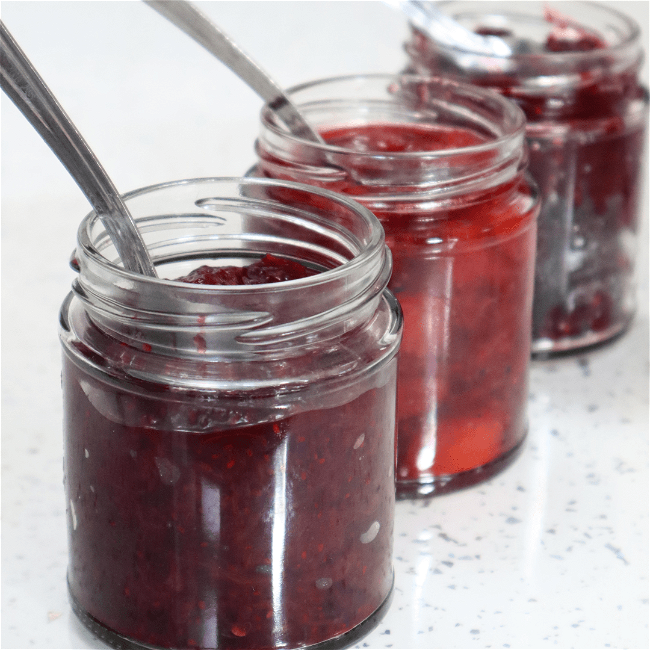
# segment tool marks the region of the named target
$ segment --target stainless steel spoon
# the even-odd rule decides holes
[[[115,187],[94,154],[31,63],[0,20],[0,86],[41,136],[73,177],[101,219],[126,269],[133,272],[156,277],[156,271],[135,222]]]
[[[315,142],[324,144],[323,139],[308,123],[279,85],[229,37],[191,3],[185,0],[143,0],[152,8],[158,12],[200,44],[232,70],[265,100],[293,135]]]
[[[454,19],[443,12],[432,1],[408,0],[384,0],[387,4],[394,7],[403,12],[414,26],[423,31],[433,40],[448,47],[491,57],[510,57],[513,52],[509,44],[499,37],[491,35],[484,36],[473,32],[464,27]]]

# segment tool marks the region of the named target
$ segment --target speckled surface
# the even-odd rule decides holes
[[[613,344],[581,355],[532,363],[529,406],[530,432],[521,455],[503,474],[468,490],[423,501],[404,501],[397,505],[395,548],[396,588],[390,611],[357,648],[561,648],[648,647],[648,251],[646,190],[640,252],[640,310],[631,330]],[[73,618],[67,598],[65,576],[67,559],[62,464],[60,372],[57,313],[74,275],[66,264],[74,245],[77,224],[89,209],[85,199],[54,157],[10,102],[2,95],[2,648],[104,648]],[[242,175],[251,164],[260,101],[240,80],[140,2],[2,2],[2,18],[53,89],[122,191],[184,177]],[[404,65],[405,24],[382,2],[205,2],[205,9],[285,86],[324,76],[356,72],[398,70]],[[648,2],[616,2],[642,22],[647,43]]]
[[[396,594],[393,607],[377,629],[356,647],[440,648],[523,647],[593,648],[598,647],[647,647],[648,596],[647,383],[647,322],[638,322],[626,337],[609,347],[581,356],[533,364],[529,405],[531,427],[525,449],[515,464],[489,482],[465,491],[420,502],[406,502],[398,504],[395,547],[397,573]]]

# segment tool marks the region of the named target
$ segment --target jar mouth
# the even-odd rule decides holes
[[[163,277],[155,278],[131,272],[121,267],[117,253],[98,215],[92,211],[79,226],[76,256],[80,274],[72,288],[97,323],[104,323],[105,328],[120,331],[138,325],[139,331],[159,332],[149,337],[162,347],[197,348],[191,336],[213,333],[212,348],[240,349],[245,337],[264,343],[300,336],[319,322],[323,327],[345,319],[359,305],[378,300],[390,277],[391,259],[379,220],[367,209],[352,200],[329,191],[292,182],[244,178],[203,178],[169,182],[136,190],[124,196],[157,270]],[[249,285],[202,285],[175,280],[211,260],[215,266],[242,265],[267,253],[294,260],[321,271],[315,275],[283,282]],[[162,342],[169,333],[175,333],[174,342]]]
[[[381,150],[360,151],[328,143],[314,142],[289,133],[267,104],[262,108],[261,118],[263,127],[287,140],[326,154],[377,157],[387,160],[400,161],[406,160],[443,161],[462,155],[491,151],[501,143],[519,137],[524,131],[525,117],[517,106],[497,95],[454,80],[415,74],[398,74],[368,73],[330,77],[302,83],[285,90],[309,119],[312,115],[318,128],[318,111],[340,112],[347,107],[363,106],[363,115],[359,115],[356,122],[346,121],[346,125],[352,126],[356,123],[365,123],[375,114],[390,115],[395,122],[424,122],[440,116],[434,111],[441,108],[430,102],[455,100],[462,102],[458,117],[468,118],[467,111],[483,105],[484,114],[473,116],[473,126],[486,135],[486,141],[478,144],[427,151],[389,152]],[[377,95],[383,90],[385,94],[383,100]],[[354,91],[359,91],[359,97],[351,96]],[[498,114],[498,125],[493,121]]]
[[[556,84],[565,77],[575,77],[576,70],[592,70],[598,66],[607,69],[621,69],[639,64],[642,54],[639,47],[640,29],[634,20],[612,7],[585,0],[562,2],[462,0],[443,0],[437,4],[440,9],[471,31],[481,28],[494,31],[488,33],[505,33],[504,38],[514,52],[510,55],[485,55],[470,48],[455,48],[430,41],[431,47],[453,60],[462,69],[483,70],[490,74],[516,72],[518,76],[544,76],[544,85]],[[543,47],[554,30],[573,30],[574,36],[580,32],[595,38],[588,50],[554,51]],[[417,56],[418,46],[411,43],[405,46],[409,54]],[[542,74],[539,66],[546,66],[546,71]]]
[[[337,205],[353,214],[357,228],[355,233],[345,231],[339,227],[336,234],[340,237],[337,250],[329,250],[331,269],[320,264],[319,274],[278,283],[249,285],[208,285],[192,284],[167,277],[153,278],[129,271],[122,266],[116,250],[97,213],[92,210],[81,222],[78,231],[77,263],[81,266],[91,264],[104,267],[113,274],[128,281],[159,284],[212,296],[219,293],[259,293],[261,286],[267,291],[281,292],[289,288],[325,283],[363,266],[384,244],[383,231],[372,213],[352,200],[323,189],[303,186],[297,183],[262,179],[227,177],[209,177],[172,181],[140,188],[124,194],[123,198],[132,212],[135,207],[134,218],[157,268],[169,266],[180,255],[174,252],[168,239],[156,236],[165,226],[164,220],[181,217],[192,222],[194,229],[219,229],[231,215],[253,210],[261,221],[264,216],[262,202],[270,200],[287,222],[298,221],[306,215],[301,209],[271,199],[268,192],[285,190],[299,194],[303,200],[308,196]],[[233,257],[238,254],[248,257],[255,257],[254,250],[246,249],[245,244],[250,244],[261,253],[281,243],[278,238],[265,243],[258,232],[238,233],[230,231],[222,234],[233,244],[219,248],[202,247],[201,243],[180,254],[190,261],[200,259],[202,251],[213,257]],[[165,211],[155,210],[147,198],[156,195],[156,203],[162,193],[173,193],[185,187],[193,189],[181,198],[183,208],[177,204]],[[236,186],[249,187],[259,195],[224,196],[222,187],[231,189]],[[316,215],[310,229],[315,232],[324,227],[323,214]],[[219,244],[219,233],[210,232],[212,244]],[[314,256],[318,255],[319,247],[314,245]],[[175,230],[181,226],[169,224]],[[197,192],[197,186],[206,190]]]
[[[83,344],[68,348],[79,364],[88,364],[118,377],[124,373],[145,384],[151,381],[229,391],[300,391],[316,376],[333,382],[344,373],[347,377],[393,358],[399,344],[402,320],[398,305],[386,289],[393,264],[380,222],[369,210],[350,199],[326,190],[291,182],[249,178],[196,178],[160,184],[129,192],[124,198],[156,267],[162,277],[145,276],[124,269],[98,215],[91,211],[79,225],[75,267],[79,273],[61,312],[61,336]],[[267,252],[323,270],[306,278],[254,285],[203,285],[175,280],[211,260],[217,266],[246,265],[253,258],[262,258]]]
[[[333,132],[356,134],[365,127],[392,130],[403,133],[401,145],[394,147],[389,143],[382,149],[333,142],[317,143],[290,134],[267,105],[262,109],[260,135],[256,146],[266,174],[283,179],[283,166],[289,165],[299,180],[356,195],[351,186],[365,186],[364,205],[374,193],[385,198],[389,192],[398,200],[410,201],[416,192],[444,196],[502,184],[523,171],[526,159],[524,143],[525,117],[520,107],[494,92],[454,80],[411,74],[389,74],[373,73],[326,78],[301,84],[288,90],[293,102],[299,107],[313,127],[330,137]],[[419,142],[416,135],[408,135],[409,130],[426,130],[434,139],[423,151],[408,143]],[[436,139],[440,136],[445,141],[439,145]]]

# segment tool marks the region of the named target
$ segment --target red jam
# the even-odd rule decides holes
[[[609,46],[596,30],[588,29],[548,6],[538,20],[547,22],[549,32],[539,44],[524,42],[525,47],[516,48],[509,67],[475,65],[465,69],[461,59],[437,48],[424,34],[414,29],[412,40],[407,46],[415,72],[447,76],[497,90],[517,103],[526,114],[530,157],[528,169],[541,190],[542,207],[538,223],[537,262],[533,314],[533,351],[539,353],[566,352],[608,340],[627,328],[634,312],[635,297],[634,264],[647,105],[646,91],[639,85],[637,74],[640,59],[630,47],[616,49]],[[474,30],[480,34],[500,36],[516,44],[517,16],[511,16],[514,25],[495,29],[481,26]]]
[[[553,52],[584,52],[608,47],[606,42],[596,34],[588,31],[581,25],[575,22],[549,6],[544,6],[544,15],[547,22],[552,26],[552,30],[546,39],[545,46],[546,51]]]
[[[201,266],[185,276],[176,279],[179,281],[196,284],[213,285],[251,285],[282,282],[316,275],[317,271],[310,269],[295,261],[275,256],[267,253],[259,260],[247,266],[230,266],[216,267],[208,265]]]
[[[370,208],[382,223],[393,258],[393,274],[389,286],[400,302],[405,317],[398,373],[398,447],[397,476],[399,497],[414,495],[411,486],[424,482],[434,482],[438,493],[486,478],[518,447],[526,432],[527,377],[530,351],[530,330],[536,206],[527,183],[520,177],[487,190],[441,202],[433,209],[428,202],[413,200],[405,186],[406,200],[383,202],[376,186],[355,182],[353,167],[344,180],[326,186],[351,196]],[[382,153],[417,152],[470,147],[487,141],[483,135],[470,130],[430,125],[373,123],[320,131],[327,143],[355,151]],[[287,164],[261,151],[259,168],[296,180]],[[364,202],[370,194],[375,196],[373,205]],[[481,155],[468,150],[467,159]]]
[[[473,131],[447,127],[415,124],[407,126],[392,124],[366,124],[352,129],[348,128],[330,129],[320,133],[327,143],[357,152],[386,153],[394,153],[434,151],[467,147],[481,143],[486,140]]]

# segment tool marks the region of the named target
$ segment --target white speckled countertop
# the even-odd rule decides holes
[[[647,189],[644,224],[640,239],[639,312],[631,330],[612,344],[589,353],[532,364],[529,406],[530,431],[523,453],[511,467],[490,481],[467,490],[429,500],[398,502],[395,545],[396,588],[391,608],[379,625],[356,648],[631,648],[648,647],[648,431],[649,353]],[[60,369],[56,314],[74,275],[67,265],[79,220],[89,211],[84,197],[42,141],[3,94],[2,107],[2,648],[104,648],[75,619],[68,604],[65,577],[67,559],[65,509],[62,483]],[[121,191],[184,177],[242,175],[254,160],[252,147],[261,102],[239,79],[140,2],[3,2],[2,18],[83,133]],[[407,31],[401,17],[379,2],[241,2],[203,3],[205,10],[285,86],[324,76],[367,71],[398,71],[406,61],[401,47]],[[617,7],[638,18],[648,42],[648,2],[616,2]]]

